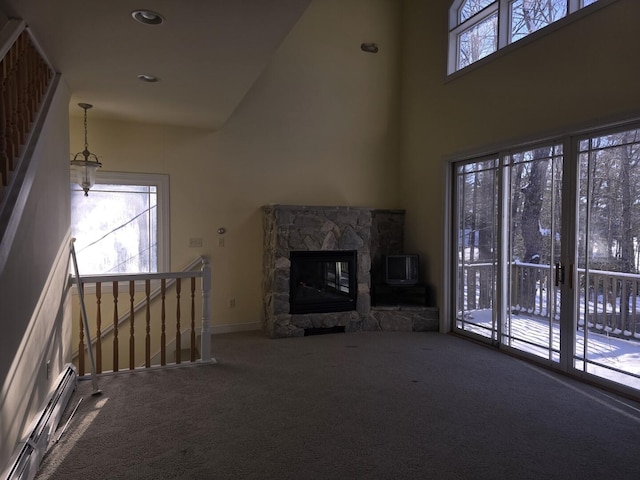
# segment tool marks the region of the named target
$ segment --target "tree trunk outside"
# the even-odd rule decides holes
[[[549,149],[535,149],[533,156],[533,160],[530,164],[531,168],[528,185],[522,189],[524,196],[523,208],[521,220],[521,228],[524,250],[523,260],[527,263],[540,263],[543,244],[540,229],[540,220],[544,195],[546,187],[546,181],[548,166],[548,162],[549,153]],[[533,275],[528,272],[523,280],[520,303],[522,307],[531,310],[535,308],[535,298],[537,279],[537,275]]]

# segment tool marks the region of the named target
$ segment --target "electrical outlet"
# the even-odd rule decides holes
[[[236,306],[236,302],[235,298],[231,298],[230,300],[229,298],[228,304],[229,308],[235,308]]]
[[[203,245],[203,239],[201,238],[190,238],[189,241],[189,247],[192,248],[202,247]]]
[[[219,245],[219,247],[223,247],[225,246],[225,242],[224,237],[219,237],[218,247]]]

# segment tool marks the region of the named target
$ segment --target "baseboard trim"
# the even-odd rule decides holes
[[[211,325],[211,333],[214,335],[222,334],[243,332],[250,331],[261,331],[263,327],[261,322],[251,322],[247,323],[232,324],[220,325]]]

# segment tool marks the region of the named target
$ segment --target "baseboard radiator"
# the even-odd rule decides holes
[[[4,480],[30,480],[34,478],[38,470],[41,461],[59,424],[68,402],[77,385],[77,374],[74,366],[69,363],[58,377],[55,389],[49,394],[43,408],[32,423],[10,463],[8,469],[0,479]]]

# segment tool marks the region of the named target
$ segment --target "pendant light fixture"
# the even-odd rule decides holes
[[[75,154],[71,163],[71,170],[75,177],[75,182],[81,186],[87,197],[89,189],[95,184],[96,170],[103,165],[98,160],[97,156],[88,150],[87,131],[87,110],[93,107],[87,103],[80,103],[78,104],[84,111],[84,151]]]

